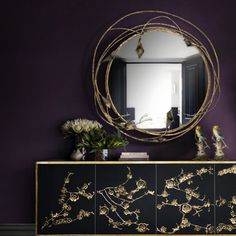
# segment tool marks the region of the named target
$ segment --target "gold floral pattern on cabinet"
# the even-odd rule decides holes
[[[185,172],[182,168],[180,174],[169,179],[166,179],[163,191],[157,195],[158,201],[157,207],[158,211],[160,211],[167,207],[175,208],[177,210],[172,212],[177,215],[175,223],[170,229],[164,225],[157,227],[157,231],[161,233],[168,234],[173,234],[190,227],[193,231],[198,232],[204,230],[206,234],[213,233],[214,231],[214,225],[210,224],[205,224],[207,223],[203,221],[201,225],[196,223],[190,219],[190,216],[194,216],[201,217],[202,212],[206,211],[210,212],[212,204],[204,193],[199,191],[199,186],[195,187],[192,186],[194,182],[197,178],[204,182],[203,175],[213,175],[213,169],[210,165],[209,167],[203,167],[192,172]],[[180,199],[175,198],[178,193],[181,193],[183,197]],[[181,214],[176,214],[176,211],[177,211]]]
[[[236,179],[236,165],[224,164],[225,165],[216,164],[182,165],[175,165],[173,169],[169,169],[169,165],[158,165],[163,171],[164,175],[158,177],[158,167],[147,179],[145,174],[133,164],[124,164],[109,173],[110,182],[103,181],[98,188],[97,183],[97,173],[91,173],[95,176],[88,181],[80,175],[80,165],[78,165],[78,171],[69,171],[63,172],[64,178],[60,172],[60,176],[64,180],[62,185],[58,190],[58,198],[54,200],[54,206],[50,208],[50,203],[47,210],[48,216],[41,215],[39,228],[41,233],[48,229],[54,229],[62,225],[67,225],[78,222],[87,222],[85,219],[94,218],[91,224],[86,227],[96,226],[90,231],[96,233],[101,233],[96,225],[98,219],[109,232],[117,232],[117,234],[126,234],[131,232],[139,234],[184,234],[231,234],[236,232],[236,191],[235,187]],[[153,209],[144,211],[147,201],[153,202]],[[149,217],[153,217],[156,224],[152,224],[152,221],[148,221],[145,214],[149,214]],[[170,219],[165,214],[167,208],[174,218]],[[105,172],[102,164],[99,172]],[[113,183],[111,176],[117,179]],[[153,183],[150,182],[153,173]],[[51,234],[50,230],[45,233]],[[119,171],[119,175],[114,171]],[[209,189],[213,188],[213,193]],[[205,217],[209,215],[209,219]]]
[[[60,205],[60,209],[57,213],[52,211],[51,210],[50,217],[45,217],[45,219],[44,223],[41,227],[42,230],[46,227],[52,228],[51,227],[64,224],[68,224],[72,223],[76,221],[80,221],[87,217],[94,215],[94,211],[89,211],[82,209],[82,208],[77,211],[77,214],[75,218],[71,218],[70,214],[72,207],[76,207],[77,209],[77,205],[74,206],[74,203],[78,202],[78,206],[79,204],[80,198],[87,198],[85,199],[90,200],[94,197],[95,193],[93,192],[89,192],[88,190],[91,184],[91,182],[87,183],[84,183],[83,186],[79,187],[77,185],[77,191],[70,191],[67,186],[70,182],[70,178],[75,174],[71,172],[69,172],[66,177],[65,176],[63,187],[62,185],[60,196],[58,200],[58,204]]]
[[[134,179],[131,169],[128,165],[127,167],[128,173],[127,173],[125,181],[117,186],[108,186],[96,192],[101,195],[104,201],[104,205],[99,205],[99,215],[105,217],[107,221],[108,225],[115,229],[123,230],[127,227],[134,226],[137,232],[142,233],[149,231],[149,224],[146,222],[140,222],[140,217],[142,213],[140,209],[132,209],[132,205],[137,201],[141,200],[142,198],[146,198],[150,196],[154,196],[155,192],[152,190],[148,189],[148,184],[143,178]],[[136,187],[132,188],[128,185],[131,181],[135,181],[135,186]]]

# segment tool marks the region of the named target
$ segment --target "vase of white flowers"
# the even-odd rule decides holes
[[[62,127],[62,130],[65,136],[71,136],[75,137],[75,149],[71,155],[71,159],[76,161],[81,160],[106,160],[109,158],[109,154],[112,149],[120,148],[124,147],[129,144],[126,139],[122,137],[120,131],[116,129],[116,132],[108,132],[103,129],[102,125],[98,122],[85,119],[76,119],[70,120],[65,122]]]
[[[74,136],[75,138],[75,149],[72,153],[71,155],[71,159],[76,161],[80,160],[84,160],[87,153],[86,147],[83,145],[85,137],[86,138],[91,137],[95,135],[95,133],[98,133],[102,131],[102,125],[98,122],[85,119],[76,119],[72,120],[69,120],[64,123],[62,127],[62,131],[65,136]]]

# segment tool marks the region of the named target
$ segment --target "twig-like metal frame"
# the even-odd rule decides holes
[[[189,21],[173,14],[161,11],[153,10],[149,10],[145,11],[141,11],[133,12],[124,16],[119,19],[108,28],[101,37],[96,45],[93,57],[92,73],[92,77],[94,92],[94,96],[95,106],[98,114],[105,122],[118,129],[124,134],[129,137],[139,141],[150,142],[155,142],[159,143],[173,140],[184,135],[196,126],[209,110],[214,108],[219,98],[220,92],[219,84],[220,76],[219,62],[217,54],[211,41],[203,31]],[[188,41],[192,46],[197,48],[204,62],[208,79],[206,95],[202,105],[196,114],[191,118],[189,122],[177,128],[169,130],[146,130],[138,128],[124,118],[124,114],[119,113],[113,103],[109,89],[109,81],[110,69],[118,51],[127,41],[137,36],[141,37],[144,32],[161,31],[178,34]],[[137,20],[140,16],[145,18],[149,17],[145,22],[137,25],[132,25],[128,27],[124,26],[128,19],[129,20],[133,21],[136,16]],[[191,34],[189,31],[191,28]]]

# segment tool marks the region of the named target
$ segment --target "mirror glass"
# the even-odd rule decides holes
[[[109,92],[115,109],[128,121],[134,121],[137,128],[148,130],[160,130],[177,128],[186,123],[197,113],[205,98],[207,90],[207,75],[204,62],[201,55],[196,47],[192,46],[187,46],[182,36],[176,33],[167,31],[147,31],[141,37],[141,46],[144,51],[140,58],[137,54],[137,45],[140,50],[140,36],[138,35],[132,37],[125,42],[117,49],[116,56],[112,63],[109,76]]]

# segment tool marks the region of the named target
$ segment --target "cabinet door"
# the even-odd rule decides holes
[[[107,234],[111,234],[115,235],[120,234],[155,234],[155,188],[155,165],[147,164],[109,164],[103,165],[101,164],[96,166],[96,188],[97,192],[96,199],[96,233],[100,235]]]
[[[236,234],[236,187],[235,189],[236,183],[236,166],[232,164],[216,164],[215,177],[216,183],[215,200],[215,205],[216,213],[215,211],[216,223],[216,230],[218,234]]]
[[[40,235],[50,234],[48,235],[69,234],[67,235],[76,234],[95,234],[95,228],[95,169],[94,165],[56,164],[42,164],[37,167],[37,223],[37,234]]]
[[[214,165],[200,164],[165,164],[157,165],[157,190],[156,194],[157,210],[157,234],[194,234],[192,235],[214,233],[215,230],[214,225]]]

